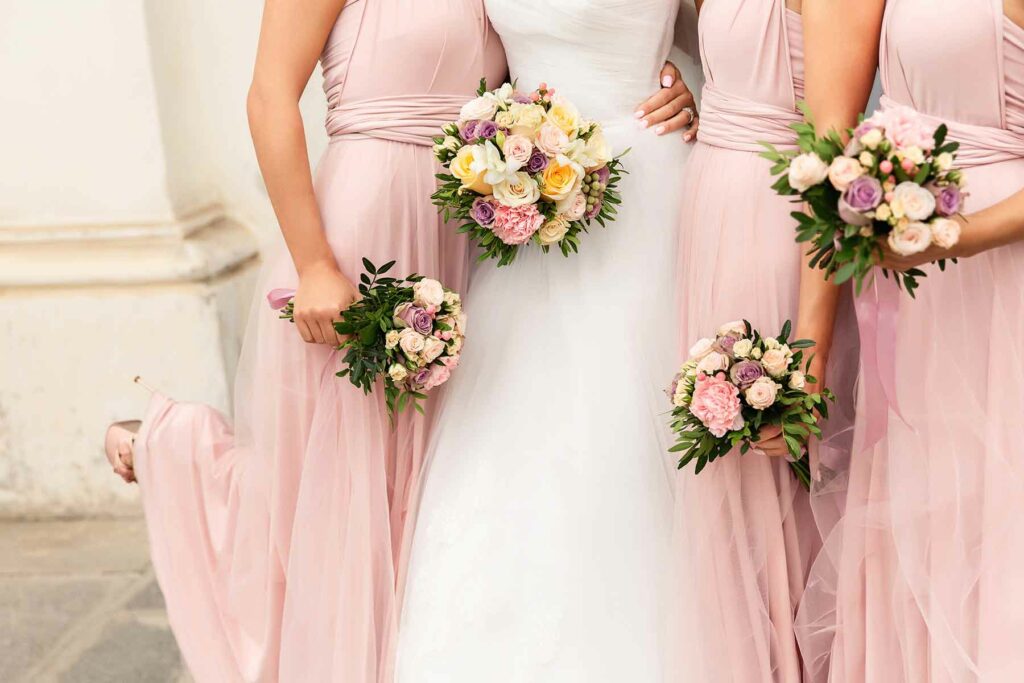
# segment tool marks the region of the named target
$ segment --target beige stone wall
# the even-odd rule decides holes
[[[118,483],[103,460],[101,444],[107,420],[140,414],[148,396],[130,381],[138,373],[170,394],[229,409],[233,375],[258,263],[258,252],[278,245],[277,227],[259,176],[246,125],[245,104],[262,6],[257,0],[213,4],[205,0],[0,0],[0,231],[0,516],[56,516],[136,510],[135,491]],[[325,146],[322,91],[315,77],[302,103],[313,160]]]

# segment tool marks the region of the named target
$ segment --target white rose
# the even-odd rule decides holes
[[[461,121],[480,120],[492,120],[496,113],[498,108],[498,100],[492,96],[484,95],[471,100],[461,107],[460,114]]]
[[[936,207],[936,200],[934,195],[928,190],[913,182],[907,181],[896,186],[891,204],[897,217],[906,217],[912,221],[922,221],[932,216]]]
[[[510,107],[509,111],[513,116],[513,124],[509,132],[515,135],[522,135],[532,139],[537,135],[537,133],[544,121],[544,110],[541,106],[534,104],[513,103]]]
[[[504,111],[499,111],[495,116],[494,121],[499,127],[509,131],[515,123],[515,116],[511,111],[506,110]]]
[[[713,350],[714,340],[706,338],[703,338],[699,340],[690,348],[689,353],[691,359],[695,360],[699,360],[703,358]]]
[[[424,346],[421,356],[426,363],[432,362],[438,358],[446,348],[446,343],[438,338],[432,337],[427,337],[424,342]]]
[[[928,225],[919,222],[910,223],[904,227],[893,230],[888,237],[888,243],[893,252],[902,256],[907,256],[923,252],[931,245],[931,231]]]
[[[390,350],[394,348],[398,345],[399,341],[400,333],[398,330],[389,330],[386,335],[386,349]]]
[[[840,156],[835,158],[829,168],[828,176],[833,186],[841,192],[845,192],[846,190],[853,181],[864,174],[865,170],[860,161],[846,156]]]
[[[540,198],[540,189],[538,183],[528,173],[520,171],[515,173],[511,179],[493,185],[493,197],[505,206],[513,207],[536,203]]]
[[[581,192],[577,192],[555,203],[557,211],[571,221],[576,221],[582,219],[586,212],[587,208],[587,197]]]
[[[489,95],[497,100],[501,104],[509,104],[512,100],[512,98],[515,93],[513,86],[509,83],[504,83],[501,87],[489,94]]]
[[[870,152],[864,151],[859,156],[859,160],[862,165],[867,168],[873,167],[875,163],[875,158]]]
[[[882,141],[883,139],[883,133],[879,128],[874,128],[860,138],[860,142],[869,149],[875,150]]]
[[[942,249],[950,249],[958,243],[961,232],[961,226],[957,221],[945,218],[939,218],[931,223],[931,230],[932,242]]]
[[[806,379],[804,373],[796,371],[791,374],[789,382],[789,388],[796,390],[803,390],[806,385]]]
[[[567,233],[569,228],[569,221],[564,215],[558,215],[544,223],[537,233],[541,245],[552,245],[561,241]]]
[[[529,160],[533,151],[533,146],[529,138],[521,135],[511,135],[505,139],[503,146],[503,150],[508,168],[512,171],[519,171]]]
[[[389,367],[388,374],[389,376],[394,382],[399,383],[405,380],[409,374],[407,370],[402,364],[394,364]]]
[[[740,337],[746,334],[746,328],[745,323],[741,320],[735,320],[724,324],[718,328],[717,333],[720,336],[730,336]]]
[[[761,359],[762,355],[762,349],[756,347],[751,350],[750,357],[755,360]]]
[[[758,410],[763,410],[772,406],[775,402],[779,388],[775,381],[766,377],[761,377],[754,382],[745,392],[745,397],[748,404],[752,407]]]
[[[707,375],[712,375],[717,372],[727,370],[730,364],[728,356],[724,354],[715,351],[711,351],[704,356],[697,365],[697,370]]]
[[[438,307],[444,302],[445,296],[445,291],[441,283],[436,280],[428,278],[424,278],[413,285],[414,302],[423,308]]]
[[[766,371],[773,377],[780,377],[786,373],[791,357],[783,348],[774,348],[766,351],[763,356],[761,362]]]
[[[409,327],[400,332],[399,346],[403,352],[408,358],[413,359],[423,350],[425,342],[425,337]]]
[[[736,341],[733,347],[733,355],[739,358],[747,358],[751,353],[753,349],[753,342],[749,339],[741,339]]]
[[[892,210],[888,204],[880,204],[875,211],[875,218],[880,221],[887,222],[892,215]]]
[[[936,158],[936,165],[939,170],[945,172],[951,170],[954,162],[954,158],[952,154],[948,152],[940,153]]]
[[[916,165],[920,165],[924,163],[925,159],[925,152],[919,147],[913,146],[902,150],[901,154],[902,158],[911,160]]]
[[[790,165],[788,176],[790,185],[799,192],[803,192],[825,180],[828,176],[829,168],[821,158],[816,153],[804,153],[793,159]]]
[[[537,136],[536,143],[537,148],[550,157],[555,157],[563,153],[569,149],[570,145],[570,141],[568,135],[560,128],[550,123],[544,123],[540,128]]]

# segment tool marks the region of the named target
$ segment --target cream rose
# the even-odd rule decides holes
[[[905,217],[912,221],[922,221],[930,217],[935,212],[936,204],[935,196],[928,190],[915,183],[908,181],[898,184],[893,192],[894,196],[890,204],[894,214],[898,218]]]
[[[544,121],[544,108],[535,104],[512,103],[509,110],[513,117],[513,124],[509,132],[515,135],[522,135],[532,139],[536,136]]]
[[[569,228],[569,220],[564,216],[560,214],[544,223],[537,233],[541,245],[553,245],[561,241],[567,233]]]
[[[498,108],[498,100],[492,96],[484,95],[471,100],[462,106],[460,113],[460,118],[463,121],[480,120],[493,120]]]
[[[907,256],[923,252],[931,245],[931,231],[928,225],[918,222],[914,222],[892,231],[888,237],[888,243],[891,249],[898,255]]]
[[[404,381],[408,376],[408,371],[402,364],[392,364],[387,372],[389,376],[394,382],[399,383]]]
[[[519,206],[536,203],[540,197],[540,190],[538,184],[528,173],[520,171],[515,173],[511,180],[504,181],[493,186],[493,195],[498,202],[510,207]]]
[[[691,359],[695,361],[703,358],[713,350],[714,340],[706,338],[703,338],[699,340],[690,348],[689,353]]]
[[[441,283],[436,280],[428,278],[424,278],[413,285],[413,290],[414,302],[423,308],[438,307],[444,302],[445,296],[445,292]]]
[[[959,240],[961,232],[961,226],[957,221],[945,218],[939,218],[931,223],[931,230],[932,242],[942,249],[949,249],[955,246]]]
[[[739,358],[747,358],[753,349],[753,342],[749,339],[739,339],[733,346],[733,355]]]
[[[741,320],[733,320],[722,325],[718,328],[717,333],[720,336],[729,336],[740,337],[746,334],[746,328],[745,323]]]
[[[405,355],[411,360],[416,358],[419,353],[424,349],[425,337],[414,330],[407,328],[400,333],[399,346]]]
[[[774,348],[766,351],[762,357],[761,362],[766,371],[773,377],[780,377],[786,373],[791,357],[789,353],[782,348]]]
[[[788,179],[791,186],[799,192],[803,192],[810,188],[823,182],[828,175],[829,167],[816,153],[805,153],[794,158],[791,163],[788,174]]]
[[[860,161],[846,156],[838,156],[833,161],[829,168],[828,176],[833,186],[841,192],[845,192],[851,183],[857,178],[864,174],[865,170]]]
[[[579,112],[573,104],[561,96],[555,96],[552,101],[546,115],[546,120],[561,129],[571,139],[575,137],[578,133],[581,120]]]
[[[503,151],[508,169],[513,172],[518,171],[529,161],[533,151],[533,145],[529,138],[521,135],[511,135],[505,139],[503,146]]]
[[[717,372],[723,371],[728,369],[730,363],[727,355],[714,351],[709,351],[700,361],[697,366],[697,370],[707,375],[713,375]]]
[[[444,303],[453,309],[461,307],[461,298],[459,294],[455,292],[450,291],[446,291],[444,295]]]
[[[397,330],[389,330],[386,335],[386,349],[392,349],[396,347],[399,342],[400,332]]]
[[[450,172],[461,181],[462,187],[483,194],[490,194],[492,190],[491,185],[485,182],[483,170],[479,170],[476,157],[484,151],[483,145],[467,145],[460,149],[450,164]]]
[[[745,399],[750,406],[757,410],[764,410],[770,407],[775,403],[779,387],[774,380],[766,377],[761,377],[754,382],[744,393]]]
[[[566,198],[579,191],[581,186],[584,173],[583,167],[563,155],[559,155],[550,160],[542,175],[541,195],[549,200],[558,201]]]
[[[433,337],[427,337],[424,342],[424,347],[421,353],[423,360],[427,363],[433,362],[435,360],[444,352],[446,345],[444,341]]]
[[[952,169],[954,161],[954,158],[952,154],[948,152],[943,152],[936,157],[936,166],[939,170],[944,172]]]
[[[873,128],[873,129],[864,134],[860,139],[860,142],[866,147],[871,150],[875,150],[883,140],[883,134],[881,130],[877,128]]]
[[[576,221],[583,218],[587,209],[587,197],[581,191],[576,193],[556,203],[556,209],[570,221]]]
[[[495,116],[494,120],[498,127],[509,131],[515,123],[515,116],[509,109],[504,111],[499,111]]]
[[[790,375],[789,384],[789,388],[796,390],[803,390],[806,385],[806,378],[803,372],[795,371]]]
[[[550,123],[546,123],[541,126],[537,135],[536,144],[537,148],[550,157],[557,156],[566,152],[569,148],[571,143],[566,133],[558,127]]]
[[[925,152],[919,147],[913,146],[902,150],[901,155],[903,159],[907,159],[916,165],[920,165],[924,163],[925,159]]]
[[[577,160],[589,172],[599,169],[604,166],[610,161],[612,156],[610,147],[602,131],[598,129],[588,138],[584,144]]]

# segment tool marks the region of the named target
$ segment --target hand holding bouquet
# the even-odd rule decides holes
[[[920,253],[932,246],[945,250],[954,247],[960,238],[960,225],[952,218],[962,211],[964,196],[964,176],[954,167],[958,143],[947,141],[947,128],[929,126],[914,110],[900,107],[879,111],[849,131],[850,142],[844,146],[837,132],[818,138],[810,121],[792,126],[798,135],[799,151],[780,151],[767,144],[763,156],[773,162],[772,174],[780,176],[772,187],[781,195],[798,195],[810,208],[812,213],[796,212],[792,215],[799,221],[797,241],[812,243],[811,265],[824,269],[838,284],[855,277],[858,293],[865,278],[882,257],[881,239],[886,240],[891,250],[902,257]],[[912,296],[924,271],[915,268],[899,274],[897,280]],[[940,269],[945,267],[945,259],[939,259]]]
[[[831,390],[810,394],[805,391],[806,384],[818,381],[807,374],[812,358],[804,362],[803,350],[815,346],[811,340],[789,341],[791,325],[788,321],[777,338],[764,337],[746,321],[735,321],[722,326],[714,339],[701,339],[690,349],[690,357],[676,376],[669,391],[673,406],[672,429],[679,437],[671,452],[681,452],[680,469],[695,461],[698,474],[710,463],[738,447],[741,454],[746,454],[764,426],[778,425],[791,455],[790,468],[805,487],[810,487],[810,473],[804,450],[811,436],[821,437],[817,416],[828,417],[827,400],[834,400]]]
[[[361,298],[343,312],[343,319],[334,325],[336,331],[346,339],[338,348],[344,351],[344,368],[336,373],[369,395],[378,378],[383,378],[386,404],[391,417],[410,406],[422,413],[421,401],[427,398],[427,392],[445,383],[458,364],[465,333],[466,319],[458,294],[444,288],[440,282],[417,275],[401,279],[383,277],[394,265],[394,260],[378,268],[366,259],[362,259],[366,273],[361,274],[359,289]],[[274,290],[268,296],[271,306],[281,310],[281,318],[294,321],[293,290]]]
[[[523,94],[507,83],[490,92],[482,80],[478,96],[463,107],[458,121],[446,125],[434,145],[435,155],[448,172],[437,175],[442,185],[432,197],[448,221],[453,217],[462,223],[458,232],[467,234],[483,251],[479,260],[497,259],[499,267],[512,263],[520,247],[532,242],[546,252],[554,245],[566,256],[579,250],[579,236],[594,221],[603,226],[615,216],[620,199],[616,187],[623,172],[618,156],[613,158],[600,124],[583,119],[573,104],[542,83],[533,93]]]

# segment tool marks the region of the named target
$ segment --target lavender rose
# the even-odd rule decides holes
[[[408,327],[423,335],[429,335],[433,328],[433,320],[429,313],[424,309],[418,306],[406,304],[402,304],[395,308],[395,322],[403,327]]]
[[[548,158],[544,153],[537,149],[535,149],[532,154],[525,167],[525,169],[528,173],[533,174],[543,171],[548,166]]]
[[[460,135],[465,142],[470,143],[474,142],[479,138],[478,131],[478,127],[481,121],[471,120],[464,123],[459,130]]]
[[[962,198],[960,189],[957,185],[951,184],[940,187],[931,187],[929,188],[936,197],[936,213],[941,216],[948,217],[958,214],[961,208]]]
[[[735,337],[729,336],[719,336],[715,344],[719,351],[728,355],[733,356],[733,348],[737,340]]]
[[[749,360],[737,362],[730,370],[730,380],[742,389],[748,388],[757,380],[766,375],[760,362]]]
[[[847,224],[858,226],[869,225],[870,221],[864,214],[878,206],[882,201],[884,194],[881,184],[877,179],[867,175],[859,177],[852,181],[840,199],[838,208],[840,216]]]
[[[483,198],[478,198],[474,202],[470,212],[472,218],[482,227],[488,227],[493,224],[495,217],[495,208],[493,203]]]
[[[532,102],[529,96],[517,92],[512,95],[512,101],[521,104],[531,104]]]
[[[421,388],[425,384],[431,373],[431,365],[426,366],[413,372],[409,378],[409,385],[415,389]]]
[[[493,121],[482,121],[478,123],[475,133],[478,137],[484,139],[491,139],[495,137],[498,131],[498,125]]]

